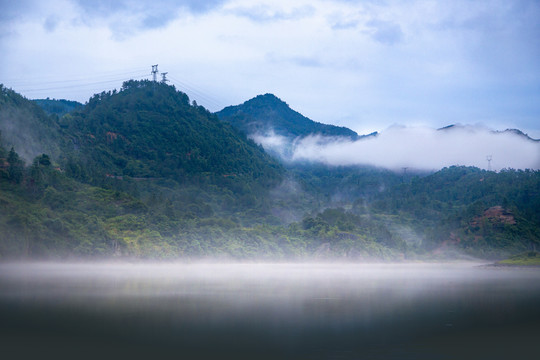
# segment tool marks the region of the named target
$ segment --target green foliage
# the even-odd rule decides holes
[[[529,251],[527,252],[512,256],[510,258],[499,261],[496,263],[497,265],[514,266],[540,266],[540,253],[533,251]]]
[[[14,147],[22,158],[28,162],[40,154],[46,153],[54,157],[59,156],[64,139],[60,132],[60,128],[57,121],[57,117],[47,115],[39,106],[12,90],[6,88],[0,83],[0,130],[2,133],[3,143],[6,148]]]
[[[255,182],[265,187],[274,184],[280,179],[281,167],[251,141],[201,107],[190,105],[187,95],[177,91],[171,86],[144,81],[127,81],[118,93],[105,92],[92,97],[84,108],[70,114],[71,118],[66,130],[75,137],[80,150],[73,151],[81,164],[96,171],[117,176],[128,176],[134,178],[171,178],[179,183],[192,182],[206,182],[226,187],[234,187],[237,182],[243,184]]]
[[[318,134],[326,136],[337,136],[346,137],[354,140],[359,137],[355,132],[347,128],[324,124],[312,121],[299,113],[293,110],[284,102],[272,94],[260,95],[240,105],[227,107],[217,113],[220,119],[228,122],[245,133],[248,134],[258,133],[265,134],[272,131],[276,134],[289,137],[294,137]]]
[[[8,154],[7,161],[8,166],[7,171],[9,180],[17,184],[21,182],[23,175],[24,166],[24,162],[20,159],[18,154],[15,152],[13,146]]]
[[[530,247],[540,243],[540,236],[537,230],[540,226],[540,171],[504,170],[498,173],[467,167],[450,167],[428,176],[414,179],[409,183],[398,186],[380,195],[372,204],[372,211],[379,213],[396,214],[402,219],[414,219],[412,225],[416,231],[428,240],[428,248],[437,248],[444,242],[449,242],[475,256],[495,258],[525,250]]]
[[[36,105],[19,95],[0,86],[0,116],[18,114],[22,129],[32,125],[36,130],[56,137],[49,147],[53,152],[44,151],[45,143],[39,143],[25,163],[14,140],[18,136],[12,130],[0,133],[0,258],[124,257],[170,259],[174,258],[275,259],[299,259],[394,260],[434,257],[451,249],[486,258],[498,258],[536,248],[540,243],[540,171],[505,170],[497,173],[467,167],[450,167],[432,174],[410,174],[406,176],[375,168],[336,167],[308,164],[282,166],[246,137],[201,107],[190,103],[186,95],[169,86],[145,81],[128,81],[119,92],[106,92],[93,96],[84,107],[76,109],[60,118],[47,116]],[[261,116],[274,117],[278,120],[293,111],[270,95],[247,104]],[[302,121],[295,115],[288,120],[298,120],[297,134],[324,132],[316,123]]]
[[[31,100],[35,103],[41,108],[49,115],[55,115],[61,117],[74,110],[82,107],[84,105],[78,102],[62,99],[52,99],[46,98],[48,99],[37,99]]]

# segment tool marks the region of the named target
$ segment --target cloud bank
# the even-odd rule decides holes
[[[253,139],[269,150],[278,154],[287,161],[300,161],[317,162],[337,166],[366,165],[381,167],[399,171],[405,168],[431,171],[454,165],[474,166],[485,169],[500,170],[505,168],[520,169],[540,169],[540,142],[532,140],[523,135],[511,131],[495,132],[484,127],[470,126],[457,127],[441,130],[437,130],[425,127],[402,127],[394,126],[375,136],[371,136],[355,141],[339,138],[312,136],[292,140],[271,134],[267,136],[254,136]],[[488,156],[492,159],[488,163]]]

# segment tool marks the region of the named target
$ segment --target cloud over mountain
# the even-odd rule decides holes
[[[369,165],[398,170],[406,167],[421,170],[437,170],[444,167],[455,165],[475,166],[484,169],[488,168],[488,155],[491,159],[489,166],[494,170],[500,170],[504,168],[525,169],[540,169],[540,142],[533,140],[522,134],[513,131],[495,132],[487,128],[475,126],[461,126],[437,130],[425,127],[402,127],[394,126],[375,136],[365,137],[355,141],[348,139],[336,137],[312,136],[297,139],[290,144],[272,134],[265,136],[258,135],[253,138],[262,145],[280,154],[289,161],[303,161],[318,162],[331,165]]]

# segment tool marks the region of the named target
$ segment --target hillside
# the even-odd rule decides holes
[[[3,87],[0,111],[8,127],[0,135],[0,258],[151,258],[188,259],[201,258],[238,259],[344,259],[348,261],[368,261],[474,257],[498,259],[540,247],[540,171],[507,170],[495,172],[468,167],[449,167],[431,174],[398,173],[369,167],[336,167],[312,164],[280,163],[236,129],[202,107],[190,103],[188,97],[171,86],[147,81],[129,81],[118,91],[96,94],[83,106],[61,116],[46,113],[34,103]],[[24,139],[33,139],[38,150],[32,158]],[[306,129],[311,131],[318,126],[311,122]]]
[[[239,105],[227,107],[215,114],[222,120],[228,122],[248,135],[259,134],[264,135],[270,133],[291,138],[302,137],[310,135],[316,135],[346,137],[354,140],[358,138],[358,134],[347,128],[324,124],[313,121],[290,108],[286,103],[272,94],[260,95]]]
[[[257,204],[265,195],[252,192],[239,197],[232,192],[203,184],[193,184],[187,187],[173,186],[169,183],[147,184],[146,196],[119,190],[127,181],[117,179],[102,186],[91,186],[71,178],[46,155],[38,156],[27,168],[12,149],[9,153],[0,143],[0,203],[5,211],[0,212],[0,259],[66,259],[111,258],[192,259],[196,258],[289,260],[300,259],[347,257],[354,259],[387,259],[398,258],[404,244],[376,222],[347,213],[341,209],[329,210],[286,226],[276,224]],[[251,219],[252,224],[245,225],[246,219]]]
[[[418,237],[424,239],[424,249],[443,250],[449,247],[456,248],[478,257],[496,258],[502,255],[509,255],[540,247],[540,236],[538,230],[540,226],[540,171],[504,170],[498,173],[469,167],[455,167],[447,168],[425,177],[412,179],[411,182],[397,186],[382,194],[371,204],[372,212],[390,215],[404,225],[415,231]]]
[[[0,133],[4,140],[4,145],[8,148],[15,147],[18,153],[25,161],[30,162],[37,156],[46,153],[55,157],[59,155],[62,142],[62,137],[60,134],[60,127],[56,121],[45,113],[39,106],[12,90],[6,88],[0,83]]]
[[[146,81],[129,81],[119,91],[98,94],[91,98],[86,106],[63,117],[60,121],[63,130],[71,139],[71,153],[87,168],[103,177],[166,178],[181,183],[189,182],[197,177],[207,177],[210,182],[222,185],[233,183],[247,183],[256,182],[265,186],[269,186],[278,182],[282,171],[279,164],[254,143],[229,125],[220,121],[212,114],[202,107],[190,104],[187,96],[168,85]]]

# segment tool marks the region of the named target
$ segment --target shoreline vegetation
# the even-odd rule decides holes
[[[536,251],[527,252],[512,256],[506,259],[497,262],[492,265],[497,266],[520,267],[540,267],[540,253]]]

